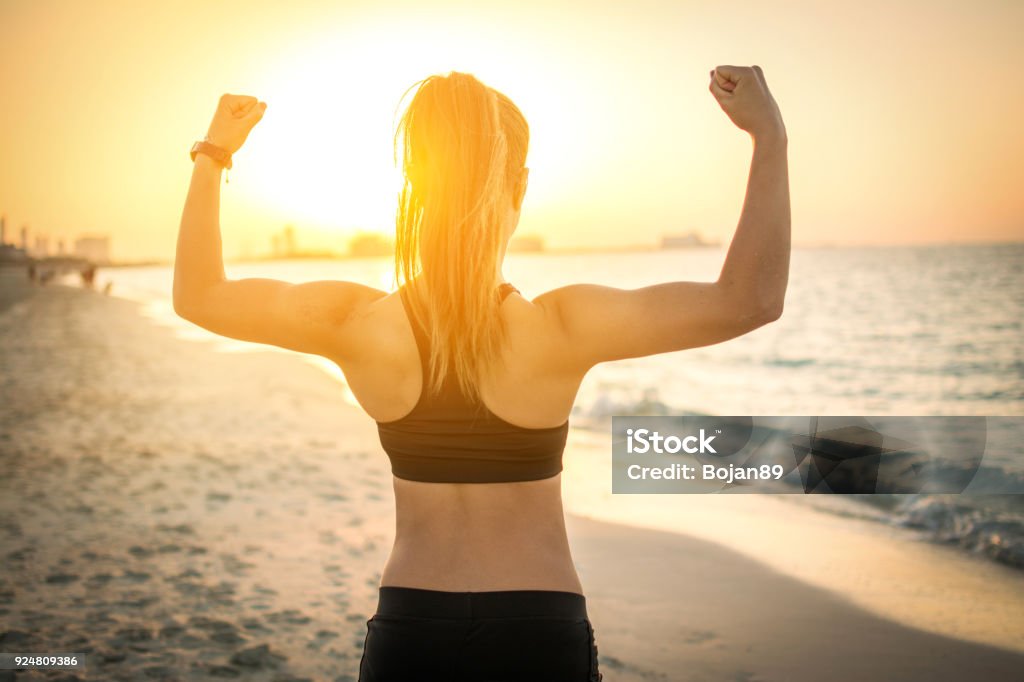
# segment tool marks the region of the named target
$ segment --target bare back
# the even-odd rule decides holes
[[[382,578],[382,584],[452,591],[538,589],[582,592],[569,550],[561,502],[560,475],[545,480],[502,483],[427,483],[394,478],[397,523],[395,544]],[[486,406],[500,418],[526,428],[547,428],[565,423],[583,375],[554,367],[558,355],[551,340],[557,338],[549,312],[517,295],[511,295],[500,308],[510,331],[501,366],[492,369],[490,380],[480,386]],[[357,399],[371,417],[379,421],[396,420],[411,411],[422,391],[421,365],[411,326],[396,292],[374,302],[346,324],[346,337],[361,339],[360,347],[351,349],[349,361],[339,362]]]

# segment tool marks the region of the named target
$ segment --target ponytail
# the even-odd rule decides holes
[[[395,279],[399,286],[407,284],[414,317],[428,330],[431,346],[429,381],[424,390],[436,395],[447,373],[452,372],[463,395],[479,401],[479,380],[483,369],[497,362],[506,333],[499,309],[496,275],[505,220],[525,162],[529,135],[527,124],[520,111],[506,96],[484,85],[471,74],[452,72],[447,75],[433,75],[411,86],[417,91],[400,120],[395,133],[395,156],[402,155],[403,179],[396,219]]]

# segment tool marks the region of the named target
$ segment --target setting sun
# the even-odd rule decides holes
[[[508,64],[497,52],[484,49],[485,37],[454,28],[446,39],[437,39],[441,25],[402,32],[385,23],[351,27],[342,35],[332,31],[276,58],[253,92],[269,104],[267,114],[246,145],[246,169],[237,171],[244,194],[238,199],[286,215],[307,228],[347,232],[359,230],[393,233],[396,196],[401,177],[393,156],[394,125],[409,97],[402,94],[426,75],[458,69],[471,72],[521,103],[531,125],[532,140],[528,163],[535,167],[531,175],[530,206],[553,203],[563,184],[583,170],[573,166],[585,159],[586,125],[573,125],[570,102],[580,98],[571,81],[529,79],[526,75],[543,69],[543,60],[522,71],[523,64]]]

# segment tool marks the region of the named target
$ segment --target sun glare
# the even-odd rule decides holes
[[[545,204],[554,178],[564,173],[584,141],[579,126],[570,125],[564,97],[573,93],[558,82],[537,77],[546,67],[538,56],[535,70],[518,54],[489,49],[477,32],[451,27],[450,39],[438,40],[438,31],[403,32],[392,25],[355,26],[342,33],[327,34],[282,57],[278,54],[257,95],[268,103],[268,112],[244,151],[259,161],[247,169],[247,202],[287,216],[295,222],[322,229],[345,231],[372,230],[392,235],[400,172],[393,159],[393,134],[402,96],[408,87],[430,74],[458,70],[470,72],[509,95],[523,110],[531,126],[532,141],[528,163],[531,167],[530,206]]]
[[[344,42],[338,48],[312,50],[282,65],[258,95],[268,103],[268,111],[252,139],[251,154],[260,161],[252,165],[250,185],[255,203],[268,205],[296,221],[343,228],[390,231],[399,176],[392,160],[391,123],[395,94],[401,87],[393,63],[382,62],[381,55],[361,55],[358,47]],[[362,67],[370,60],[377,66],[370,70]]]

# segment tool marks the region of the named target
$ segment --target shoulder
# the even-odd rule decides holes
[[[547,291],[525,302],[529,312],[520,318],[533,346],[544,356],[553,371],[575,375],[584,373],[591,363],[579,361],[582,355],[578,340],[582,328],[588,326],[584,318],[600,316],[603,297],[611,288],[592,284],[572,284]]]
[[[344,281],[324,280],[290,285],[280,293],[279,304],[297,314],[305,313],[321,324],[341,325],[361,317],[375,304],[389,295],[384,291],[354,282]]]
[[[532,302],[541,312],[543,316],[556,330],[565,331],[578,321],[581,316],[585,317],[600,316],[600,306],[615,302],[618,294],[625,293],[621,289],[595,284],[580,283],[565,286],[548,291],[534,298]]]
[[[401,290],[387,292],[368,287],[357,295],[357,301],[345,314],[344,318],[338,325],[340,345],[337,349],[337,360],[349,360],[364,359],[377,356],[377,351],[393,346],[395,338],[404,338],[409,326],[401,298]]]

